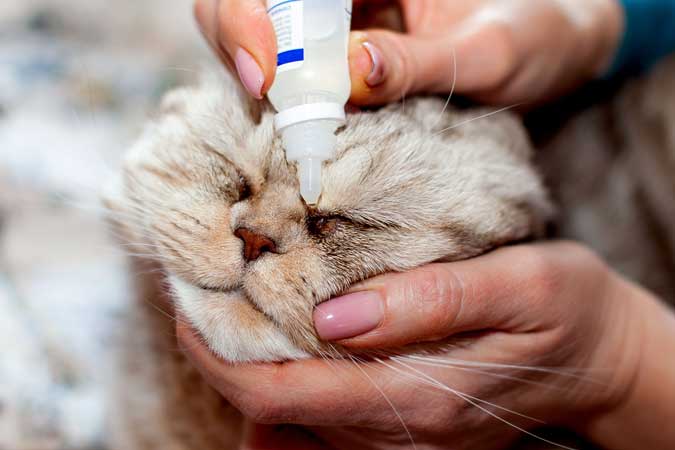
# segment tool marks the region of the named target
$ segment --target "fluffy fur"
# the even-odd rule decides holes
[[[272,112],[269,106],[251,102],[227,75],[207,77],[198,87],[175,91],[166,97],[159,115],[128,154],[124,170],[108,197],[108,205],[134,251],[160,263],[165,287],[156,275],[146,275],[147,287],[129,325],[122,388],[116,402],[125,414],[115,414],[115,448],[236,449],[241,431],[241,417],[200,379],[175,349],[171,320],[155,309],[174,314],[174,306],[201,334],[213,352],[232,362],[293,359],[328,352],[316,338],[310,317],[313,307],[357,281],[385,271],[403,270],[433,261],[468,258],[513,241],[540,236],[553,211],[531,160],[532,150],[521,124],[506,112],[475,121],[485,110],[449,111],[440,116],[443,105],[438,99],[418,99],[372,112],[352,114],[338,136],[339,156],[324,167],[323,195],[314,209],[302,203],[294,167],[288,164],[272,128]],[[669,62],[647,80],[632,84],[621,96],[575,116],[541,146],[537,161],[561,209],[557,217],[559,236],[585,241],[620,271],[672,300],[674,258],[672,201],[675,146],[672,131],[675,120],[675,61]],[[234,234],[239,227],[252,230],[272,240],[277,248],[248,263],[243,256],[243,241]],[[171,290],[174,305],[160,292]]]
[[[228,75],[207,77],[197,88],[175,91],[165,99],[161,113],[127,155],[119,191],[110,205],[123,217],[134,218],[124,223],[129,240],[162,261],[179,310],[195,326],[215,353],[231,361],[267,361],[299,358],[327,350],[314,334],[312,308],[354,283],[382,272],[404,270],[437,260],[455,260],[474,256],[506,243],[540,234],[551,209],[539,178],[530,164],[531,148],[522,128],[508,113],[489,121],[473,121],[455,129],[442,130],[480,115],[483,111],[441,113],[444,103],[437,99],[419,99],[407,103],[405,112],[396,106],[350,115],[346,127],[338,132],[338,157],[324,167],[322,196],[315,207],[306,206],[299,195],[295,166],[288,164],[273,128],[273,110],[250,101]],[[245,261],[242,241],[234,232],[243,227],[273,240],[276,249],[250,262]]]

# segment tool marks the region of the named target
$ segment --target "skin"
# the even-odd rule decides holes
[[[623,30],[622,10],[616,0],[550,0],[533,2],[529,0],[468,0],[460,2],[441,0],[401,0],[397,2],[382,0],[354,0],[354,22],[364,22],[365,8],[384,4],[399,3],[407,33],[403,34],[381,29],[368,29],[352,32],[349,49],[352,89],[350,102],[357,105],[377,105],[397,100],[404,95],[418,93],[446,93],[453,92],[494,104],[539,103],[558,96],[603,73],[611,62]],[[198,0],[195,4],[195,14],[205,36],[218,55],[231,66],[239,48],[245,49],[257,63],[264,79],[261,90],[252,95],[258,97],[268,91],[274,80],[277,48],[274,31],[266,13],[264,0]],[[379,64],[374,68],[372,52],[378,55]]]
[[[466,361],[574,369],[578,377],[516,369],[506,372],[491,367],[484,370],[526,380],[481,375],[471,371],[406,364],[463,393],[554,425],[569,427],[597,444],[614,449],[673,448],[675,431],[666,424],[675,411],[675,362],[661,355],[672,354],[675,346],[675,317],[650,294],[613,273],[599,258],[578,244],[560,242],[504,248],[472,260],[426,266],[407,273],[381,275],[354,288],[379,290],[384,300],[385,319],[374,331],[339,343],[354,349],[387,347],[422,341],[433,341],[471,332],[469,344],[450,351],[448,357]],[[375,363],[360,363],[357,369],[351,361],[308,360],[276,364],[231,365],[214,357],[191,330],[178,323],[178,339],[190,359],[215,388],[254,422],[265,424],[294,423],[305,428],[277,428],[261,425],[251,426],[248,436],[248,448],[410,448],[410,441],[401,424],[382,394],[397,408],[419,449],[464,448],[499,449],[518,437],[519,431],[507,426],[449,393],[434,389]],[[493,410],[524,429],[532,429],[538,423]]]

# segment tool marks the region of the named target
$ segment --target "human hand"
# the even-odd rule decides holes
[[[352,32],[349,53],[352,85],[351,102],[360,105],[384,104],[411,93],[457,93],[494,104],[538,103],[557,96],[606,71],[619,42],[623,26],[622,9],[616,0],[470,0],[459,2],[439,0],[354,0],[354,20],[364,17],[366,5],[400,3],[406,34],[379,29]],[[265,10],[264,0],[195,0],[195,13],[204,35],[221,58],[236,67],[246,89],[256,98],[261,98],[273,84],[276,67],[276,41],[273,28]]]
[[[422,341],[435,341],[452,337],[446,353],[432,357],[403,356],[370,360],[317,360],[233,366],[214,358],[189,329],[179,324],[178,337],[190,358],[215,388],[252,420],[259,423],[291,423],[307,426],[322,443],[312,441],[316,448],[409,448],[410,442],[405,426],[419,448],[446,448],[451,441],[454,448],[503,448],[525,431],[545,423],[572,427],[602,441],[593,431],[613,428],[608,418],[630,394],[643,347],[641,313],[650,309],[636,306],[637,289],[623,281],[591,253],[576,244],[552,243],[504,248],[472,260],[426,266],[407,273],[382,275],[354,287],[352,295],[317,306],[315,321],[319,334],[328,339],[347,338],[339,343],[352,349],[389,348]],[[264,427],[254,427],[249,439],[261,445],[269,438],[281,449],[284,436]],[[307,435],[289,431],[288,448],[297,448]],[[354,326],[353,320],[369,314],[366,326]]]

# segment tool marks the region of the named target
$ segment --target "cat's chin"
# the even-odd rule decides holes
[[[240,290],[233,290],[225,292],[216,292],[194,286],[175,276],[169,276],[169,282],[172,287],[175,304],[182,314],[202,336],[213,353],[224,360],[235,363],[252,362],[265,362],[295,360],[311,357],[308,353],[294,345],[288,337],[283,333],[262,313],[253,307]]]

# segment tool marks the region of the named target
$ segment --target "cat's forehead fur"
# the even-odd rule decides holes
[[[176,90],[164,99],[158,119],[154,120],[127,156],[123,179],[113,208],[135,216],[127,225],[136,242],[148,241],[170,274],[178,305],[219,355],[235,360],[290,358],[322,348],[314,333],[311,316],[313,307],[359,280],[389,270],[403,270],[440,259],[450,260],[470,257],[507,242],[537,233],[550,210],[543,188],[529,163],[530,146],[520,124],[507,113],[487,119],[470,120],[485,113],[479,109],[464,113],[453,110],[442,114],[443,102],[437,99],[420,99],[370,112],[349,114],[346,126],[338,132],[337,158],[324,166],[322,194],[315,208],[308,208],[300,198],[295,167],[288,162],[273,128],[273,111],[269,104],[250,100],[232,77],[208,75],[198,87]],[[242,257],[242,241],[233,234],[237,228],[248,228],[274,241],[276,252],[248,262]]]

